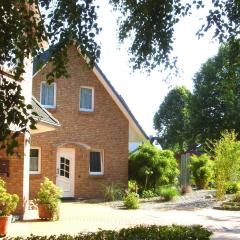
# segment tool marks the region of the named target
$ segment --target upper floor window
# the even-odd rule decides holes
[[[47,108],[55,108],[56,106],[56,83],[53,83],[49,84],[45,82],[42,82],[41,84],[40,101],[43,106]]]
[[[30,173],[33,174],[39,174],[40,172],[40,148],[35,147],[31,147],[30,152]]]
[[[84,111],[91,112],[94,110],[94,89],[90,87],[81,87],[80,92],[80,111]]]

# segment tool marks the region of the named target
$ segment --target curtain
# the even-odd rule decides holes
[[[54,84],[48,85],[50,84],[44,83],[42,83],[41,100],[41,104],[47,106],[54,106]]]
[[[87,109],[91,110],[92,108],[92,89],[88,88],[81,88],[80,99],[80,109]]]

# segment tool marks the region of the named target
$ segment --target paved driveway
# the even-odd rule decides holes
[[[213,239],[232,239],[230,240],[240,239],[240,212],[215,210],[206,208],[198,210],[185,211],[177,210],[162,210],[155,209],[149,210],[143,209],[135,210],[115,209],[102,204],[92,204],[73,202],[75,203],[61,203],[61,216],[60,221],[55,222],[39,221],[37,217],[37,212],[34,210],[30,211],[29,220],[24,222],[16,222],[11,225],[10,236],[29,236],[31,233],[35,235],[46,235],[67,233],[70,234],[75,234],[86,231],[96,231],[100,229],[117,229],[132,226],[139,224],[156,224],[160,225],[175,224],[184,224],[188,225],[195,224],[200,224],[214,231]]]

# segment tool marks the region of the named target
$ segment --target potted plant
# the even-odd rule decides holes
[[[60,188],[58,187],[51,181],[47,178],[45,178],[43,183],[41,183],[41,185],[38,194],[37,192],[37,197],[36,201],[38,205],[38,208],[39,218],[47,220],[58,220],[59,218],[59,207],[60,199],[62,192]]]
[[[19,199],[19,197],[15,194],[9,194],[6,189],[5,187],[5,183],[1,178],[0,181],[0,237],[5,236],[8,230],[8,227],[11,221],[11,213],[14,212],[17,206]]]

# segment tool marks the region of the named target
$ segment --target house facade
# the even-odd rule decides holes
[[[130,111],[123,99],[117,93],[100,69],[96,66],[92,69],[89,68],[84,60],[75,46],[70,46],[68,52],[69,59],[68,68],[69,78],[62,77],[50,85],[45,82],[46,74],[51,70],[51,66],[47,62],[46,53],[42,56],[46,64],[39,70],[35,70],[33,81],[33,94],[48,111],[61,123],[61,127],[57,128],[56,131],[36,134],[31,139],[31,158],[30,165],[34,160],[37,165],[35,171],[31,171],[30,178],[30,198],[34,198],[38,188],[44,177],[47,177],[63,189],[63,197],[67,197],[90,198],[102,196],[104,187],[113,183],[126,187],[128,179],[128,160],[129,144],[145,142],[148,138]],[[34,66],[38,65],[37,59]]]
[[[55,129],[59,126],[59,122],[38,103],[36,99],[32,97],[32,61],[29,59],[25,59],[25,71],[19,84],[22,90],[22,95],[24,96],[24,100],[26,104],[32,104],[33,108],[32,112],[33,111],[38,113],[38,116],[34,118],[37,122],[35,130],[30,130],[24,134],[20,134],[17,139],[18,143],[18,147],[14,150],[19,154],[10,155],[12,156],[6,155],[6,150],[0,150],[0,178],[4,180],[7,186],[7,190],[11,193],[16,193],[19,197],[19,202],[15,214],[19,214],[23,218],[28,209],[29,191],[29,180],[30,158],[30,146],[31,136],[37,133],[56,130]],[[2,67],[0,71],[1,76],[9,81],[15,81],[11,71],[7,69]],[[12,132],[18,131],[18,126],[9,126]]]

